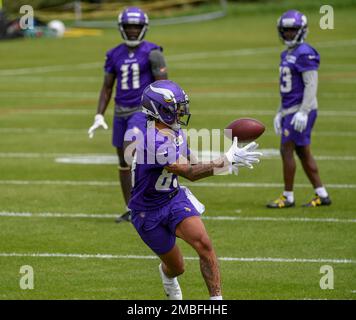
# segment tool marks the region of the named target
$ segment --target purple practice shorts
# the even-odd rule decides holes
[[[167,253],[174,247],[176,240],[175,230],[177,225],[186,218],[192,216],[200,216],[198,211],[186,195],[183,189],[180,189],[177,195],[165,206],[156,210],[141,212],[143,211],[132,211],[131,221],[142,239],[157,255],[161,255]]]
[[[295,131],[293,125],[291,125],[291,121],[294,115],[294,113],[285,116],[282,120],[282,130],[281,143],[283,144],[289,141],[293,141],[296,146],[305,146],[310,145],[311,139],[311,132],[317,117],[317,110],[312,110],[308,116],[308,120],[306,129],[302,132]]]
[[[128,130],[138,128],[143,134],[146,130],[146,123],[147,119],[145,114],[141,112],[136,112],[130,116],[124,117],[120,117],[114,116],[113,122],[112,145],[117,148],[123,148],[125,134]]]

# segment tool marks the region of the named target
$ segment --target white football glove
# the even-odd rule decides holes
[[[274,118],[274,128],[275,132],[277,135],[281,135],[282,131],[281,129],[282,113],[280,112],[278,112]]]
[[[259,157],[263,155],[261,154],[263,153],[259,152],[254,151],[258,148],[258,144],[256,142],[252,142],[248,144],[242,148],[239,148],[237,145],[238,141],[237,137],[234,137],[233,143],[229,150],[225,153],[225,155],[228,161],[234,166],[245,166],[251,169],[253,169],[253,163],[258,163],[260,162]]]
[[[295,130],[299,132],[303,132],[305,129],[307,125],[308,119],[308,115],[306,112],[302,111],[298,111],[293,117],[291,121],[291,125],[293,125]]]
[[[229,167],[228,173],[231,174],[238,175],[239,171],[239,169],[237,164],[233,164],[231,163],[230,162]]]
[[[101,114],[96,114],[94,120],[94,124],[90,127],[88,131],[89,137],[89,138],[93,138],[94,134],[94,132],[97,128],[102,127],[106,130],[108,129],[108,125],[106,123],[103,115]]]

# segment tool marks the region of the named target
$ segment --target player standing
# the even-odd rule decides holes
[[[280,38],[286,44],[287,49],[281,53],[280,74],[280,83],[281,105],[274,119],[274,127],[277,135],[281,135],[281,145],[280,150],[283,163],[284,193],[277,199],[266,205],[270,208],[286,208],[295,206],[293,188],[296,165],[294,157],[295,150],[302,164],[304,171],[314,188],[316,197],[303,206],[312,207],[330,205],[331,201],[326,190],[321,181],[316,162],[312,155],[310,147],[312,129],[316,120],[318,104],[317,100],[318,72],[320,57],[317,51],[304,41],[307,34],[307,19],[305,15],[295,10],[289,10],[279,18],[277,25]]]
[[[237,138],[225,156],[209,163],[199,163],[194,160],[187,145],[186,138],[180,128],[181,125],[187,125],[190,117],[188,95],[175,83],[168,80],[161,80],[153,83],[145,89],[142,98],[143,112],[147,114],[148,120],[148,128],[141,140],[137,145],[132,168],[133,187],[129,207],[132,211],[132,222],[143,241],[158,255],[161,261],[159,270],[167,297],[172,300],[182,300],[182,294],[177,277],[184,272],[184,262],[182,254],[176,243],[176,237],[181,238],[195,249],[199,256],[201,272],[205,281],[212,300],[222,299],[219,267],[217,258],[211,242],[200,216],[204,212],[205,208],[186,187],[180,186],[178,182],[178,175],[193,181],[214,175],[217,170],[228,170],[236,172],[238,166],[247,166],[251,168],[253,163],[258,163],[261,153],[254,151],[258,146],[254,141],[243,148],[237,148]],[[182,120],[187,117],[186,121]]]
[[[118,19],[118,24],[120,32],[124,42],[116,47],[108,51],[106,55],[104,82],[101,91],[94,123],[88,131],[89,137],[92,138],[96,129],[100,127],[109,128],[104,119],[104,115],[111,98],[113,87],[116,79],[116,87],[115,106],[113,122],[112,144],[116,148],[119,162],[119,178],[126,206],[130,198],[131,190],[131,165],[125,158],[125,151],[131,142],[125,140],[125,133],[129,130],[141,130],[142,132],[146,130],[146,117],[141,111],[140,103],[142,94],[145,87],[156,80],[163,79],[167,79],[167,70],[161,47],[153,43],[143,40],[147,30],[149,22],[148,17],[141,9],[134,7],[129,7],[119,14]],[[130,217],[129,210],[115,221],[119,222],[125,220],[129,220]]]

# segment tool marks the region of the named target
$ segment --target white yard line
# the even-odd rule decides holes
[[[31,158],[58,158],[62,157],[75,158],[80,158],[84,157],[91,158],[103,158],[105,159],[109,157],[117,160],[117,156],[115,156],[111,154],[78,154],[56,153],[36,153],[32,152],[28,153],[20,152],[0,152],[0,158],[26,158],[24,159]]]
[[[126,255],[104,254],[89,254],[67,253],[27,253],[5,252],[0,252],[0,257],[16,257],[39,258],[65,258],[88,259],[105,259],[109,260],[116,259],[144,260],[155,260],[159,258],[157,256],[149,255]],[[221,261],[238,262],[261,262],[284,263],[321,263],[344,264],[356,264],[356,260],[350,259],[341,259],[319,258],[284,258],[262,257],[219,257],[218,259]],[[198,260],[198,257],[191,257],[183,257],[187,260]]]
[[[48,153],[32,153],[0,152],[0,158],[7,159],[53,159],[56,163],[77,164],[117,164],[117,156],[110,154],[70,154]],[[315,155],[315,159],[321,161],[356,161],[356,156],[319,155]],[[260,150],[263,154],[262,157],[266,160],[280,160],[279,150],[275,149],[262,149]],[[200,160],[209,160],[209,161],[218,157],[221,155],[219,152],[214,151],[208,152],[210,151],[199,152],[193,151],[198,156]]]
[[[295,217],[258,217],[236,216],[211,216],[203,215],[202,219],[206,220],[229,221],[242,221],[265,222],[286,222],[319,223],[336,223],[351,224],[356,223],[356,219],[327,218],[317,218]],[[119,215],[111,214],[99,214],[95,213],[91,214],[81,213],[41,213],[19,212],[0,212],[0,217],[16,217],[39,218],[56,218],[79,219],[114,219]]]
[[[97,68],[103,66],[103,62],[92,62],[88,63],[84,63],[65,65],[56,65],[48,66],[34,67],[22,68],[6,69],[0,70],[0,76],[14,76],[19,75],[44,73],[53,72],[69,71],[76,70],[81,70]]]
[[[40,186],[49,185],[78,186],[103,186],[109,187],[114,186],[118,186],[120,182],[110,181],[84,181],[62,180],[0,180],[0,185],[42,185]],[[242,183],[238,183],[234,182],[226,183],[221,182],[217,183],[211,182],[185,182],[184,185],[195,187],[218,188],[282,188],[284,184],[280,183]],[[356,184],[326,184],[326,187],[332,189],[356,189]],[[310,184],[295,184],[295,188],[311,188]]]

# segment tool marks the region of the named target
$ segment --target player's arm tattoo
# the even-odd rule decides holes
[[[215,169],[222,168],[225,166],[224,158],[219,158],[219,159],[212,161],[208,163],[201,163],[203,162],[193,163],[190,162],[186,163],[181,163],[185,161],[181,160],[173,164],[166,167],[166,170],[173,173],[183,177],[191,181],[195,181],[200,179],[214,175]]]
[[[115,81],[115,75],[110,73],[106,73],[104,78],[104,82],[101,90],[97,109],[97,113],[100,114],[104,114],[107,107],[110,101],[112,94],[113,88]]]

